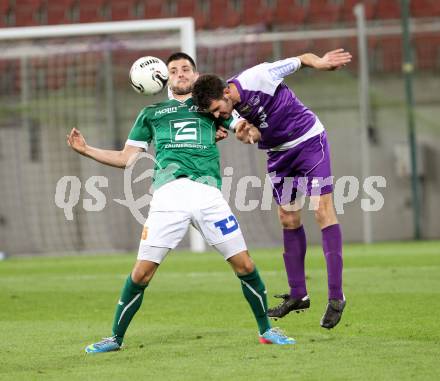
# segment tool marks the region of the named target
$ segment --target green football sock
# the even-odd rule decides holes
[[[113,327],[113,334],[120,345],[122,343],[125,333],[132,319],[140,307],[142,303],[144,291],[148,285],[140,285],[133,282],[130,275],[129,275],[122,290],[121,296],[115,312]]]
[[[253,272],[245,275],[237,275],[241,282],[243,293],[251,308],[257,321],[258,326],[260,335],[262,334],[272,327],[267,316],[267,302],[266,291],[265,286],[259,274],[257,269],[255,268]]]

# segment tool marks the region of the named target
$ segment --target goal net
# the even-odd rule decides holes
[[[0,233],[0,250],[9,253],[38,253],[76,251],[117,251],[136,250],[141,230],[140,221],[148,211],[151,158],[144,157],[126,180],[126,172],[99,164],[75,153],[66,146],[66,135],[74,125],[83,132],[89,144],[106,149],[121,149],[136,116],[144,106],[166,98],[166,91],[154,97],[142,97],[131,89],[128,79],[129,66],[140,56],[153,55],[165,59],[174,51],[183,50],[196,57],[200,73],[212,72],[228,77],[258,63],[310,52],[318,54],[341,47],[353,53],[353,63],[343,70],[333,73],[322,73],[305,69],[285,80],[307,106],[317,114],[326,127],[332,150],[332,166],[336,179],[355,175],[363,189],[359,139],[358,60],[356,28],[268,32],[259,26],[197,33],[197,56],[192,21],[165,20],[11,29],[0,30]],[[368,26],[368,58],[370,66],[370,82],[371,114],[369,143],[371,147],[371,174],[385,176],[390,184],[399,184],[403,189],[396,194],[391,187],[381,190],[386,200],[383,209],[373,216],[375,239],[410,239],[410,209],[407,205],[409,191],[407,153],[398,149],[406,140],[405,99],[401,80],[402,46],[400,25],[375,22]],[[232,138],[219,144],[225,195],[238,218],[249,247],[280,246],[283,239],[270,189],[265,181],[265,154],[252,146],[242,144]],[[438,21],[416,23],[413,27],[416,67],[415,84],[418,94],[416,115],[420,137],[431,151],[436,153],[440,138],[438,126],[440,100],[437,89],[440,85],[437,73],[440,66],[440,29]],[[349,190],[342,187],[346,203],[337,209],[347,241],[362,240],[361,196],[349,201]],[[436,209],[426,211],[426,237],[437,237]],[[307,229],[307,241],[318,243],[321,239],[319,229]],[[433,178],[425,188],[426,198],[436,198]],[[313,212],[303,212],[304,224],[314,226]],[[395,210],[401,211],[403,226],[394,223]],[[187,237],[180,246],[189,247],[191,242]]]
[[[141,97],[130,88],[128,73],[132,63],[139,57],[151,54],[165,59],[170,53],[181,50],[195,57],[194,21],[186,18],[148,21],[121,22],[10,29],[0,30],[0,176],[0,250],[9,253],[35,253],[69,251],[132,250],[137,246],[142,228],[124,203],[113,200],[126,200],[123,171],[100,165],[75,153],[66,146],[66,135],[74,125],[82,131],[89,144],[108,149],[121,149],[134,120],[141,108],[164,97],[163,93],[155,97]],[[140,198],[148,189],[148,181],[133,184],[133,200]],[[142,216],[147,216],[148,204],[139,208]],[[151,169],[152,160],[142,164]]]

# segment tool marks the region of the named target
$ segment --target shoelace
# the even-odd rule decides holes
[[[273,296],[276,298],[283,299],[283,301],[278,305],[271,310],[280,310],[289,298],[291,296],[288,294],[277,294]]]
[[[276,298],[285,299],[289,299],[290,295],[288,294],[275,294],[274,297]]]
[[[276,335],[281,338],[287,338],[287,335],[278,327],[273,327],[272,329],[271,327],[271,332],[272,332]]]
[[[106,337],[102,338],[101,342],[98,343],[101,345],[103,345],[108,343],[112,343],[116,342],[116,340],[114,336],[110,337]]]

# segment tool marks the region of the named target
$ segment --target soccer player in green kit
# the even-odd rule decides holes
[[[169,88],[173,98],[144,108],[137,118],[122,151],[104,150],[89,146],[80,132],[74,128],[68,136],[68,145],[81,154],[104,164],[124,168],[131,163],[139,152],[147,149],[149,143],[154,142],[157,159],[153,181],[154,191],[149,213],[140,242],[137,260],[123,287],[120,299],[116,308],[111,336],[86,347],[87,353],[99,353],[120,350],[128,326],[141,305],[144,293],[159,266],[170,250],[176,247],[186,233],[190,223],[199,231],[207,242],[224,256],[240,280],[243,293],[251,308],[257,322],[260,342],[264,344],[294,344],[295,340],[286,336],[278,328],[272,328],[267,316],[267,304],[265,287],[247,249],[239,224],[220,191],[221,183],[219,153],[216,144],[216,132],[220,122],[209,114],[198,112],[192,101],[191,94],[193,84],[198,76],[193,59],[184,53],[175,53],[166,61],[169,72]],[[230,127],[231,121],[223,121],[224,127]]]

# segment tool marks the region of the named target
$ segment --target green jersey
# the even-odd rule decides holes
[[[155,189],[176,178],[185,177],[221,188],[219,153],[215,140],[216,129],[220,123],[229,129],[235,122],[234,118],[221,122],[208,113],[199,112],[197,106],[193,105],[192,97],[183,102],[173,99],[146,107],[140,112],[128,137],[127,144],[140,147],[146,149],[150,143],[154,142],[156,154],[153,183]]]

